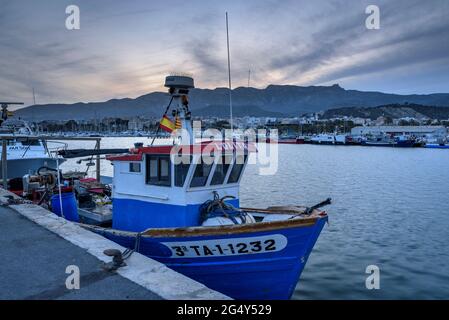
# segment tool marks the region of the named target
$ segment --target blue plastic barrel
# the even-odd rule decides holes
[[[75,195],[72,191],[67,193],[62,193],[61,196],[63,212],[64,217],[68,220],[72,221],[79,222],[79,216],[77,210],[77,205]],[[60,199],[59,194],[51,196],[51,202],[52,212],[61,217],[61,212]]]

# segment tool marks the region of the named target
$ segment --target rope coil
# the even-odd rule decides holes
[[[220,198],[218,192],[214,191],[214,200],[208,200],[201,205],[199,209],[200,211],[200,224],[201,224],[208,219],[218,217],[224,217],[229,219],[235,224],[244,224],[248,222],[248,213],[237,208],[230,204],[225,202],[226,199],[236,199],[232,196],[225,196],[222,198]],[[240,218],[240,223],[237,218]]]

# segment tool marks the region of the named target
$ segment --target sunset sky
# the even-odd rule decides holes
[[[171,72],[187,72],[194,76],[197,87],[210,88],[227,86],[225,11],[229,11],[233,86],[247,86],[248,69],[251,69],[251,86],[263,88],[270,84],[329,85],[336,83],[347,89],[410,94],[419,93],[449,92],[449,0],[416,1],[412,0],[378,1],[306,1],[292,0],[216,1],[210,0],[170,1],[42,0],[38,1],[12,0],[0,0],[0,100],[19,100],[28,105],[32,103],[32,89],[35,89],[37,103],[75,102],[101,101],[113,98],[134,97],[154,91],[166,90],[162,86],[165,75]],[[380,30],[368,30],[365,26],[365,9],[370,3],[380,7]],[[66,7],[72,3],[80,7],[80,30],[66,30]]]

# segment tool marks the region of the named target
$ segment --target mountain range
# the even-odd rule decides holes
[[[270,85],[264,89],[248,87],[239,87],[232,90],[233,108],[233,113],[235,117],[249,116],[272,117],[281,117],[298,116],[305,113],[323,111],[336,108],[359,107],[374,107],[389,104],[403,104],[407,103],[434,106],[449,106],[449,93],[441,93],[422,95],[404,95],[353,90],[347,90],[336,84],[331,86],[305,86],[283,85]],[[24,119],[33,121],[54,120],[78,120],[101,119],[109,117],[128,118],[139,116],[149,118],[159,118],[164,111],[169,101],[169,93],[153,92],[133,99],[132,98],[114,99],[103,102],[64,104],[53,104],[33,105],[17,110],[15,115]],[[195,88],[190,91],[190,108],[194,116],[208,116],[227,117],[229,113],[229,92],[227,88],[205,89]]]
[[[396,119],[410,117],[420,120],[430,119],[445,120],[449,120],[449,107],[443,107],[431,106],[409,103],[404,104],[391,104],[374,107],[361,108],[359,107],[349,107],[330,109],[326,110],[320,118],[325,119],[340,118],[345,116],[350,117],[368,118],[372,120],[376,119],[381,116]]]

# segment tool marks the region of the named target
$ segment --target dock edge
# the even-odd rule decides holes
[[[179,273],[167,267],[163,264],[138,253],[134,253],[126,261],[127,266],[119,268],[116,272],[121,276],[151,291],[164,299],[171,300],[230,300],[231,298],[223,294],[208,288],[204,285]],[[37,224],[54,233],[71,243],[83,249],[101,261],[110,263],[111,259],[102,253],[107,249],[117,249],[123,252],[126,248],[99,235],[85,229],[75,223],[68,221],[37,205],[31,204],[14,204],[8,205],[8,200],[13,199],[20,200],[21,198],[12,193],[0,188],[0,204],[7,205],[13,210]]]

